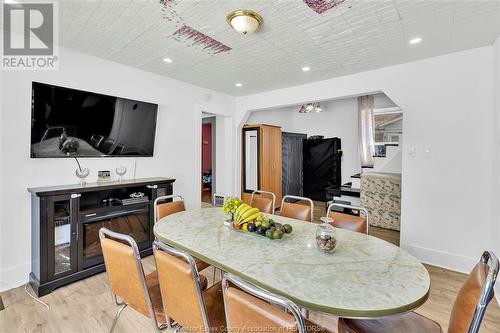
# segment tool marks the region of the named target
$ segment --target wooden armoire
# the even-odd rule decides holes
[[[246,203],[250,202],[251,195],[254,190],[259,190],[273,192],[276,197],[276,208],[280,208],[282,197],[282,135],[281,128],[276,126],[261,124],[255,125],[245,125],[242,130],[242,194],[242,198]]]

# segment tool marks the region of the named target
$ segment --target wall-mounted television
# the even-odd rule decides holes
[[[157,113],[158,105],[151,103],[56,86],[37,82],[32,82],[31,148],[31,158],[87,157],[108,157],[153,156]]]

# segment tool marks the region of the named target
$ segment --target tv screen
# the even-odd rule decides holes
[[[150,103],[67,88],[42,83],[32,82],[31,151],[31,158],[69,157],[144,156],[153,156],[157,110],[159,105]]]

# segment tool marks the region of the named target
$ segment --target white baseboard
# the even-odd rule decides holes
[[[480,255],[476,258],[463,257],[448,253],[425,248],[405,244],[400,246],[405,249],[422,262],[428,264],[463,273],[468,274],[479,260]],[[500,279],[498,279],[495,288],[495,297],[498,304],[500,305]]]
[[[409,252],[418,259],[422,262],[428,264],[436,266],[463,273],[468,274],[477,262],[479,261],[481,253],[478,254],[477,258],[466,257],[453,254],[432,249],[425,248],[412,245],[408,244],[401,244],[401,247]]]
[[[21,286],[28,282],[29,276],[28,277],[31,267],[31,262],[18,265],[9,267],[0,272],[0,292],[4,291]]]

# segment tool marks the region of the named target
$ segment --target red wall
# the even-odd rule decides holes
[[[202,125],[202,172],[211,170],[212,166],[212,124],[208,123]]]

